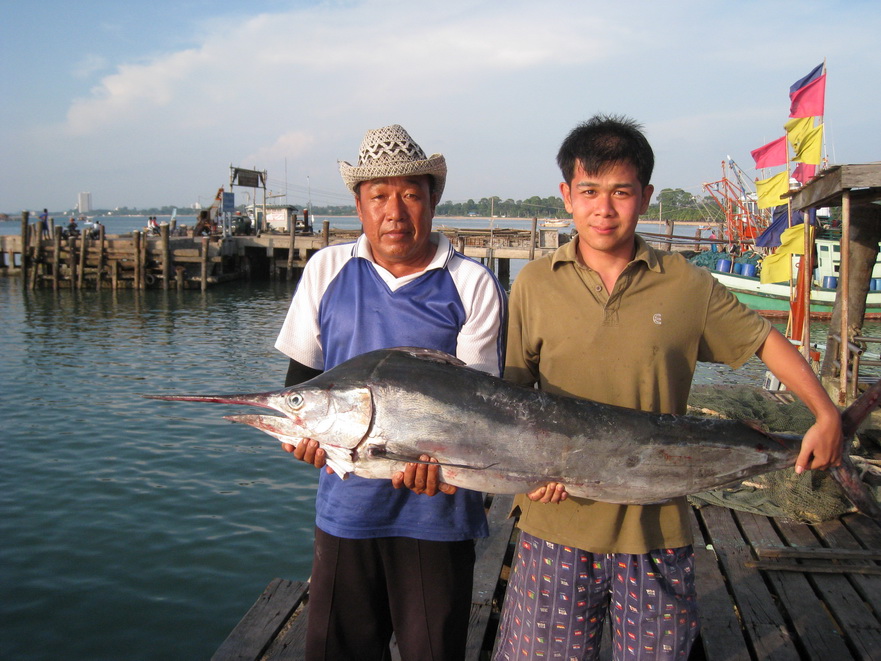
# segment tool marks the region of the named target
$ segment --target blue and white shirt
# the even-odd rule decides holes
[[[275,345],[282,353],[311,368],[327,370],[363,352],[398,346],[415,346],[438,349],[454,355],[470,366],[500,377],[504,362],[504,336],[507,307],[505,294],[491,270],[456,251],[444,234],[432,233],[432,242],[438,246],[433,260],[424,271],[398,279],[374,261],[366,237],[362,236],[355,243],[332,246],[319,251],[308,262]],[[316,504],[318,528],[339,537],[352,538],[403,536],[436,541],[458,541],[488,534],[481,493],[459,488],[452,496],[440,493],[430,497],[391,487],[390,481],[350,477],[344,481],[321,470]]]

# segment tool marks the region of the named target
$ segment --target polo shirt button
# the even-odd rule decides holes
[[[602,286],[597,285],[596,287],[596,291],[599,292],[603,291],[602,290]]]

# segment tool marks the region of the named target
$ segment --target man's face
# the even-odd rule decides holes
[[[425,268],[434,256],[434,247],[429,240],[436,201],[430,190],[428,174],[414,177],[394,177],[361,182],[356,200],[356,208],[375,261],[398,277],[420,271]]]
[[[592,252],[599,252],[607,255],[631,259],[634,247],[634,237],[639,216],[646,212],[654,187],[650,185],[643,188],[638,179],[636,168],[629,164],[614,165],[601,174],[588,174],[578,162],[571,184],[564,182],[560,186],[566,210],[571,213],[578,233],[579,249],[588,255]]]

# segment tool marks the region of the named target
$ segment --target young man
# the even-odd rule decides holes
[[[428,158],[402,127],[395,125],[368,131],[360,147],[358,166],[340,162],[341,176],[353,194],[364,232],[356,243],[328,247],[309,259],[275,347],[291,358],[286,385],[296,384],[362,353],[397,346],[418,346],[452,353],[471,366],[500,376],[504,352],[505,294],[490,270],[456,252],[444,235],[431,232],[432,219],[446,182],[446,162],[440,153]],[[481,494],[439,483],[436,468],[412,464],[390,481],[350,477],[344,481],[328,470],[321,472],[316,503],[316,535],[306,647],[307,659],[384,659],[393,630],[403,659],[461,659],[464,653],[470,605],[474,557],[473,538],[488,534]],[[325,453],[308,438],[287,451],[319,468],[325,465]]]
[[[646,211],[653,191],[650,180],[655,158],[637,123],[622,118],[599,116],[570,132],[557,156],[565,180],[560,187],[567,210],[573,215],[578,237],[549,256],[528,264],[518,275],[512,288],[505,379],[555,392],[657,413],[685,413],[696,361],[722,362],[738,368],[754,353],[809,406],[817,419],[803,443],[796,470],[824,468],[839,462],[841,434],[839,414],[806,362],[785,338],[702,270],[675,254],[656,251],[635,233],[639,215]],[[685,499],[630,507],[567,496],[564,485],[553,483],[516,498],[521,536],[503,611],[496,659],[596,659],[605,615],[611,614],[612,648],[616,659],[686,658],[699,629],[695,598],[690,524]]]

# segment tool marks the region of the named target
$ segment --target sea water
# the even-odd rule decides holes
[[[272,437],[221,418],[231,407],[146,400],[140,394],[271,390],[282,386],[288,361],[272,347],[293,290],[289,284],[229,284],[206,292],[116,291],[22,292],[19,278],[0,278],[0,538],[0,659],[208,659],[272,578],[306,579],[310,572],[316,471],[283,452]]]

